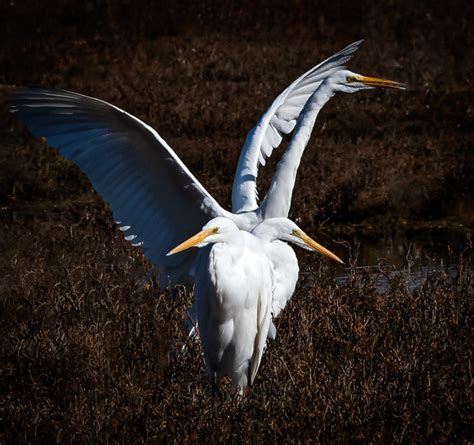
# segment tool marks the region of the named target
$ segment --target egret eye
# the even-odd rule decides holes
[[[352,82],[356,82],[357,80],[355,76],[346,76],[346,82],[350,83]]]
[[[298,230],[297,229],[293,229],[292,231],[292,235],[295,236],[299,235],[298,234]]]
[[[218,232],[218,227],[214,227],[212,230],[213,235],[214,234],[217,234]]]

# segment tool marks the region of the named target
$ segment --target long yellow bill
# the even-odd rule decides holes
[[[307,245],[314,250],[315,250],[321,254],[338,262],[342,264],[344,264],[344,262],[337,256],[304,233],[300,232],[297,236]]]
[[[168,252],[167,255],[168,256],[178,253],[196,245],[202,242],[209,236],[216,233],[216,228],[208,228],[210,229],[203,230],[182,243],[173,249]]]
[[[377,87],[381,87],[398,89],[402,89],[402,90],[406,89],[406,84],[401,83],[389,80],[378,78],[359,75],[353,77],[355,81],[362,83],[368,86]]]

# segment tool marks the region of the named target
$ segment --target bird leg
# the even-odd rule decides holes
[[[216,372],[213,372],[212,375],[211,379],[212,395],[213,398],[218,398],[221,400],[223,400],[223,394],[218,384]]]

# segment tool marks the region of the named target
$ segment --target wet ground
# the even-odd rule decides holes
[[[109,210],[76,167],[63,160],[43,142],[33,139],[1,109],[0,132],[0,201],[1,393],[2,442],[238,442],[347,441],[460,443],[472,441],[472,271],[474,98],[473,9],[470,2],[385,2],[379,6],[369,2],[243,2],[220,6],[211,2],[74,2],[58,0],[32,4],[0,3],[0,94],[4,99],[12,85],[41,84],[69,89],[105,99],[131,112],[155,127],[220,203],[228,207],[233,173],[244,137],[274,97],[296,77],[322,59],[361,37],[367,39],[349,67],[362,74],[382,76],[410,84],[407,92],[377,91],[335,97],[321,113],[299,172],[291,214],[306,231],[335,250],[348,264],[336,267],[306,253],[299,253],[302,275],[294,300],[277,322],[278,340],[270,344],[253,390],[245,402],[212,400],[197,345],[178,353],[185,342],[180,323],[192,296],[183,292],[173,299],[154,284],[139,290],[135,283],[150,267],[138,249],[130,248],[114,225]],[[278,157],[263,170],[260,191],[265,190]]]

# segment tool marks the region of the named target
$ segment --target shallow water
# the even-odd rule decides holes
[[[448,229],[417,230],[413,232],[400,230],[380,237],[369,236],[361,233],[340,242],[345,251],[341,256],[348,265],[330,265],[339,285],[351,284],[362,287],[372,282],[380,292],[387,291],[389,287],[389,278],[397,276],[402,278],[408,289],[413,290],[422,285],[429,276],[436,272],[440,272],[455,280],[462,267],[464,272],[468,267],[468,273],[474,276],[474,270],[470,263],[468,247],[472,241],[468,232]],[[459,262],[461,255],[464,261],[461,266]]]

